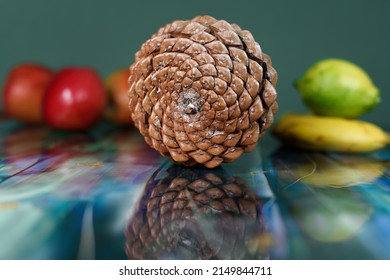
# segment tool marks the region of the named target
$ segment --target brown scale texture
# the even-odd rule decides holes
[[[269,257],[269,237],[261,213],[261,202],[242,180],[236,177],[228,175],[225,171],[219,168],[211,172],[206,168],[198,169],[177,165],[172,165],[164,176],[156,172],[148,181],[138,210],[129,222],[126,231],[126,252],[129,259],[264,259]]]
[[[129,88],[129,106],[135,126],[139,129],[148,144],[164,156],[189,166],[199,163],[209,168],[213,168],[224,162],[232,162],[246,152],[254,150],[259,139],[273,123],[274,115],[278,111],[276,86],[277,74],[272,65],[270,57],[264,53],[249,31],[242,30],[239,26],[207,16],[198,16],[191,20],[183,21],[175,21],[159,29],[157,33],[144,43],[135,55],[135,61],[130,67]]]

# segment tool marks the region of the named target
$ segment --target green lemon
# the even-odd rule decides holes
[[[337,59],[325,59],[315,64],[308,69],[301,79],[297,80],[295,85],[299,91],[306,106],[317,115],[342,117],[347,118],[356,118],[365,113],[373,109],[380,101],[380,91],[373,83],[367,73],[358,66],[348,61]]]

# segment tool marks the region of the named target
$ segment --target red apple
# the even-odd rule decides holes
[[[107,78],[105,82],[106,86],[106,90],[109,100],[110,100],[109,105],[106,110],[106,118],[116,123],[125,125],[127,124],[131,124],[132,122],[131,116],[129,108],[129,99],[128,94],[129,86],[128,82],[129,74],[129,69],[121,69],[114,72]]]
[[[43,101],[43,115],[45,123],[51,127],[56,129],[73,130],[84,130],[89,128],[95,124],[102,116],[106,107],[106,97],[104,85],[98,74],[92,68],[65,68],[57,73],[49,87]]]
[[[10,73],[6,79],[3,94],[3,98],[5,113],[9,116],[25,122],[34,123],[40,123],[42,120],[42,100],[47,88],[54,76],[53,71],[41,65],[35,64],[20,64],[11,69]]]

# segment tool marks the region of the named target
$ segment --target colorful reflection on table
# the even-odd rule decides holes
[[[272,154],[267,164],[270,181],[284,218],[284,222],[288,227],[290,247],[289,257],[301,259],[390,259],[390,241],[387,234],[390,230],[390,201],[388,169],[389,152],[385,151],[375,154],[359,155],[311,152],[286,148],[282,148]]]
[[[207,169],[197,166],[190,168],[174,164],[148,147],[135,129],[124,129],[103,123],[87,133],[56,132],[37,127],[25,127],[13,121],[2,121],[0,127],[0,259],[355,259],[390,259],[390,191],[389,168],[390,150],[386,149],[371,154],[355,155],[310,152],[278,147],[267,156],[261,151],[269,148],[263,141],[254,152],[243,155],[239,160],[216,169]]]

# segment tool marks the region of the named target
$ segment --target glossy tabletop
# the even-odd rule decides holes
[[[389,148],[366,154],[357,155],[313,152],[284,147],[269,135],[260,140],[257,150],[244,155],[235,162],[213,169],[177,165],[150,149],[134,128],[120,128],[104,122],[86,133],[76,133],[53,131],[39,127],[27,127],[11,120],[2,120],[0,124],[0,259],[390,259],[390,209]]]

